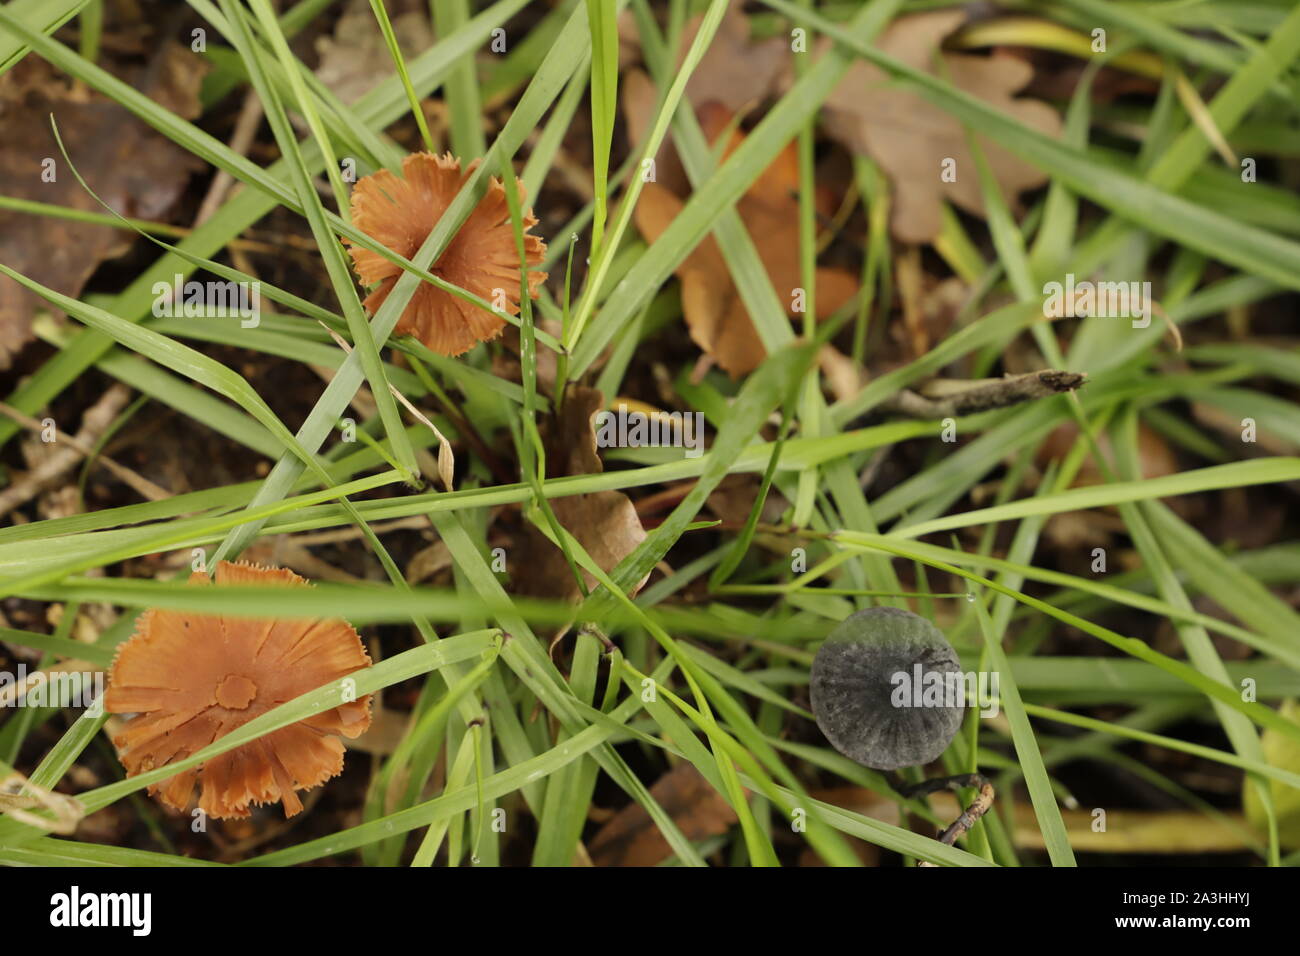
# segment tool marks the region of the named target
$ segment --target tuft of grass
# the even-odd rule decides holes
[[[1300,480],[1300,457],[1246,453],[1198,424],[1189,403],[1251,419],[1284,447],[1299,446],[1300,354],[1242,337],[1218,342],[1207,332],[1171,363],[1159,322],[1140,330],[1084,318],[1066,341],[1041,315],[1043,282],[1117,268],[1153,277],[1172,326],[1195,333],[1300,287],[1295,197],[1263,182],[1246,189],[1225,157],[1293,158],[1300,9],[1269,5],[1130,5],[1064,0],[1039,17],[978,24],[955,41],[969,48],[1012,43],[1085,58],[1094,20],[1121,39],[1086,65],[1054,140],[936,76],[882,54],[875,41],[908,5],[765,0],[745,14],[770,36],[801,26],[821,40],[725,160],[706,139],[687,90],[733,4],[592,0],[533,6],[522,0],[430,2],[437,42],[408,59],[381,0],[370,3],[395,73],[346,105],[316,78],[289,40],[330,13],[326,0],[302,0],[279,15],[268,0],[189,0],[211,34],[202,118],[187,122],[109,72],[99,0],[16,0],[0,8],[0,72],[38,56],[242,185],[195,229],[0,196],[5,211],[136,231],[156,256],[116,292],[71,298],[0,262],[0,272],[72,318],[65,328],[42,316],[34,330],[53,350],[4,400],[27,417],[70,402],[85,379],[124,381],[141,395],[109,435],[126,433],[155,406],[228,439],[265,477],[0,529],[0,595],[63,606],[54,633],[0,628],[0,640],[41,653],[42,667],[77,658],[103,668],[145,607],[269,617],[342,616],[361,626],[383,624],[379,662],[355,675],[359,694],[419,688],[392,751],[372,759],[356,823],[240,862],[279,867],[335,857],[376,865],[499,865],[520,847],[488,823],[505,808],[536,820],[533,865],[584,861],[593,808],[611,793],[652,820],[677,865],[781,865],[806,848],[825,864],[858,866],[857,839],[912,860],[952,866],[1022,865],[1040,858],[1015,843],[1016,790],[1023,786],[1049,864],[1074,866],[1062,766],[1095,759],[1151,784],[1205,818],[1241,831],[1242,849],[1273,865],[1292,865],[1271,786],[1300,787],[1296,768],[1271,763],[1260,728],[1300,741],[1300,729],[1273,706],[1300,693],[1300,614],[1272,589],[1300,573],[1295,542],[1233,552],[1168,505],[1172,499],[1288,487]],[[817,350],[832,339],[859,365],[874,362],[895,310],[890,180],[871,159],[853,158],[862,292],[849,310],[819,328],[813,320],[822,228],[815,209],[821,107],[853,63],[871,63],[966,127],[986,215],[971,219],[946,206],[935,258],[970,291],[956,324],[926,353],[873,376],[858,393],[830,401]],[[912,606],[943,619],[966,667],[998,672],[1003,721],[969,720],[943,760],[947,771],[996,776],[1000,802],[957,847],[821,800],[823,785],[860,787],[937,828],[947,824],[881,774],[849,762],[808,730],[803,693],[816,645],[843,615],[872,603]],[[435,265],[494,177],[523,181],[530,205],[541,204],[589,117],[591,186],[549,241],[550,288],[533,303],[522,274],[518,382],[497,376],[486,349],[452,360],[391,332],[422,282],[483,310],[493,304],[439,276]],[[606,450],[604,473],[548,479],[539,422],[561,404],[566,382],[593,382],[612,399],[649,378],[712,426],[712,444],[699,459],[651,448]],[[157,833],[166,852],[84,843],[8,813],[0,817],[0,864],[203,866],[174,852],[141,789],[312,714],[339,694],[329,685],[285,703],[181,762],[75,794],[85,814],[121,803]],[[356,159],[359,173],[398,168],[407,149],[436,147],[423,104],[442,96],[452,152],[481,162],[410,260],[380,246],[352,225],[340,160]],[[231,282],[255,281],[236,256],[247,231],[274,212],[301,217],[318,255],[329,305],[297,285],[256,280],[273,308],[255,328],[152,316],[153,283],[205,271]],[[287,593],[250,588],[197,589],[128,575],[129,561],[196,549],[230,560],[271,536],[346,535],[378,579]],[[686,341],[673,271],[711,236],[769,358],[740,383],[694,371],[676,348],[643,360],[659,342]],[[880,417],[896,392],[960,368],[991,374],[1011,347],[1090,376],[1082,393],[958,418],[959,447],[941,441],[941,423]],[[792,141],[798,155],[798,263],[808,311],[792,323],[735,204]],[[680,485],[670,509],[616,568],[604,568],[556,517],[553,498]],[[71,767],[107,746],[103,716],[56,723],[56,708],[30,708],[0,724],[0,760],[40,789],[69,788]],[[559,548],[583,595],[576,605],[512,597],[490,558],[490,515],[510,506]],[[1141,566],[1088,578],[1038,558],[1054,518],[1106,509]],[[1268,819],[1259,834],[1121,748],[1134,741],[1241,771]],[[631,230],[645,167],[670,137],[693,189],[679,217],[651,244]],[[658,96],[644,142],[619,139],[619,18],[629,10]],[[701,842],[652,787],[657,770],[686,763],[717,793],[737,823]],[[276,386],[217,360],[229,350],[333,373],[295,430],[272,409]],[[243,87],[260,98],[280,159],[263,167],[209,132],[222,96]],[[461,444],[457,491],[422,490],[412,484],[436,439],[424,425],[403,422],[391,384]],[[451,563],[448,587],[412,586],[388,521],[425,521]],[[981,139],[1046,172],[1048,189],[1018,218],[992,176]],[[384,254],[402,274],[377,314],[365,315],[341,240]],[[1094,103],[1094,83],[1112,67],[1159,84],[1150,105]],[[1194,464],[1158,478],[1142,475],[1141,423],[1176,442]],[[706,509],[726,479],[755,476],[745,521],[723,526]],[[873,461],[906,444],[927,463],[873,494]],[[98,602],[122,613],[92,644],[76,637],[77,610]],[[1182,658],[1127,634],[1132,621],[1172,624]],[[1105,656],[1048,654],[1055,628],[1073,628]],[[1061,460],[1037,470],[1046,441],[1063,426],[1078,434]],[[521,198],[506,188],[517,256],[524,262]],[[1187,720],[1209,723],[1222,747],[1181,739]],[[358,443],[329,443],[346,414],[357,414]],[[0,447],[22,434],[18,420],[0,416]],[[1076,712],[1100,705],[1128,708],[1114,721]],[[1250,649],[1248,661],[1223,660],[1222,640]],[[74,50],[56,31],[75,18],[81,34]],[[374,400],[373,416],[353,406],[363,386]],[[510,50],[483,54],[508,25]],[[774,501],[788,503],[777,525],[763,520]],[[700,25],[678,59],[688,14]],[[1199,70],[1222,81],[1204,100]],[[93,198],[93,173],[68,167]],[[419,138],[395,133],[409,116]]]

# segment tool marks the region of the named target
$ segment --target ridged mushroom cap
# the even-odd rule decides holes
[[[460,161],[449,153],[439,156],[421,151],[403,159],[401,177],[382,169],[357,181],[351,196],[351,214],[356,227],[389,249],[409,259],[416,254],[478,163],[477,159],[462,173]],[[518,314],[520,298],[520,265],[504,184],[492,177],[486,192],[428,271],[481,297],[511,315]],[[506,320],[428,283],[420,283],[394,328],[394,335],[412,334],[438,354],[455,356],[501,334]],[[388,296],[404,270],[377,253],[355,245],[345,238],[359,279],[365,285],[380,284],[363,302],[368,311],[374,315]],[[547,247],[539,236],[524,235],[525,258],[530,267],[541,264]],[[523,184],[516,179],[524,233],[539,221],[524,206]],[[535,297],[548,274],[531,269],[528,273],[529,295]]]
[[[888,606],[859,611],[844,620],[830,633],[816,655],[811,670],[810,697],[817,724],[836,750],[866,767],[885,770],[924,764],[940,756],[955,736],[964,718],[963,706],[897,706],[895,675],[905,674],[910,688],[919,670],[923,684],[929,674],[960,675],[960,665],[955,652],[941,632],[929,621],[908,611]]]
[[[135,634],[119,647],[110,670],[105,705],[107,712],[132,715],[114,741],[129,775],[143,773],[187,757],[276,706],[371,664],[357,632],[343,620],[260,619],[151,608],[139,617]],[[168,806],[184,812],[198,783],[200,807],[212,818],[247,817],[252,805],[281,801],[287,817],[303,809],[296,791],[314,788],[342,771],[344,751],[339,735],[354,739],[367,729],[371,720],[369,695],[303,719],[147,788]],[[216,568],[216,586],[246,585],[303,587],[309,582],[290,571],[222,561]],[[194,574],[190,585],[213,586],[205,574]]]

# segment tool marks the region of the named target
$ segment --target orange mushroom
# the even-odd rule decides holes
[[[151,608],[139,617],[136,633],[119,647],[110,670],[105,705],[107,712],[133,714],[114,741],[129,775],[133,776],[186,758],[270,709],[371,664],[357,632],[343,620],[252,618]],[[289,818],[304,808],[296,791],[310,789],[341,773],[345,751],[338,735],[355,738],[367,729],[371,720],[369,694],[260,737],[148,788],[163,803],[183,812],[189,805],[196,781],[200,788],[198,806],[213,818],[248,817],[251,805],[281,801]],[[215,586],[308,586],[308,582],[291,571],[223,561],[217,566]],[[207,575],[195,573],[189,581],[208,585]]]
[[[351,195],[351,213],[355,225],[373,239],[408,259],[420,248],[478,162],[462,172],[459,160],[448,153],[441,157],[423,151],[404,158],[401,178],[385,168],[358,181]],[[483,298],[512,316],[519,313],[520,265],[503,181],[492,177],[490,187],[430,269],[432,273]],[[434,352],[450,356],[462,354],[479,343],[496,338],[504,328],[505,319],[425,282],[418,287],[395,326],[394,335],[413,334]],[[376,313],[404,270],[377,253],[346,241],[359,279],[366,286],[380,284],[363,302],[372,315]],[[541,263],[546,247],[540,236],[524,235],[525,259],[530,267]],[[548,274],[529,269],[528,292],[534,298]],[[521,210],[524,233],[538,222],[530,209]],[[525,196],[522,183],[515,180],[521,205]]]

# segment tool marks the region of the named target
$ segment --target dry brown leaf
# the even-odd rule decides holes
[[[683,313],[693,341],[735,379],[759,366],[766,353],[715,239],[708,235],[676,269],[682,285]],[[789,315],[793,318],[794,289],[804,286],[799,259],[798,160],[794,143],[785,148],[738,202],[736,208]],[[649,243],[657,239],[684,207],[682,200],[658,183],[646,183],[634,213],[638,228]],[[816,271],[815,313],[820,320],[834,313],[858,292],[858,280],[851,272],[820,266]],[[730,128],[732,113],[715,103],[700,110],[701,125],[712,142]],[[728,155],[744,139],[743,133],[735,130],[728,145]],[[821,207],[834,206],[822,197]]]
[[[658,91],[653,81],[643,70],[629,67],[620,78],[621,109],[626,123],[629,146],[634,149],[644,149],[655,116],[658,103]],[[689,181],[672,141],[671,131],[663,140],[654,158],[654,182],[677,196],[685,195],[689,190]]]
[[[1169,476],[1180,471],[1176,455],[1163,437],[1144,423],[1138,422],[1138,460],[1142,478],[1149,480]],[[1059,426],[1050,433],[1040,447],[1036,455],[1037,462],[1044,467],[1051,461],[1064,461],[1079,436],[1078,426],[1071,421]],[[1070,487],[1078,487],[1104,483],[1104,477],[1090,453],[1085,459]],[[1116,456],[1108,434],[1103,433],[1097,437],[1097,443],[1105,459],[1113,465]]]
[[[200,93],[203,80],[210,71],[212,66],[209,61],[178,43],[169,43],[156,64],[151,68],[155,73],[149,96],[162,106],[187,120],[197,119],[203,113]]]
[[[583,547],[603,571],[610,572],[647,537],[633,504],[624,493],[616,491],[601,491],[592,493],[553,499],[551,505],[557,520]],[[577,601],[582,596],[561,551],[535,529],[529,525],[522,566],[525,570],[516,589],[522,595]],[[583,578],[589,592],[598,586],[595,578],[583,569]]]
[[[1001,50],[1001,54],[1025,60],[1034,70],[1034,77],[1026,92],[1040,99],[1068,102],[1078,88],[1084,73],[1092,68],[1091,59],[1063,59],[1055,51],[1025,47],[1008,46]],[[1112,66],[1103,67],[1095,73],[1091,85],[1091,101],[1097,107],[1108,105],[1125,96],[1144,96],[1154,98],[1160,89],[1159,80]],[[963,29],[957,43],[971,49],[980,44],[968,43],[967,31]],[[997,20],[973,24],[973,29],[997,26]]]
[[[714,37],[687,83],[685,94],[688,102],[698,110],[711,103],[720,104],[733,114],[750,108],[777,90],[779,82],[787,72],[791,54],[787,38],[780,36],[751,43],[748,18],[734,5],[726,13]],[[639,58],[640,42],[631,12],[626,10],[619,23],[622,106],[630,143],[635,147],[645,141],[656,115],[659,91],[645,73],[631,67]],[[688,184],[679,159],[672,145],[670,132],[656,156],[657,181],[682,196]],[[684,60],[703,20],[702,14],[689,20],[683,29],[677,55],[678,66]]]
[[[567,390],[558,418],[544,424],[542,430],[543,441],[547,459],[547,475],[553,477],[599,473],[603,471],[603,463],[598,453],[593,418],[605,405],[603,394],[597,389],[574,385]]]
[[[618,14],[617,21],[618,45],[618,65],[621,72],[639,63],[641,58],[641,44],[636,21],[636,16],[631,6],[627,6]]]
[[[820,348],[818,356],[819,366],[832,395],[839,401],[847,401],[857,396],[865,382],[865,370],[849,356],[829,344]]]
[[[733,114],[754,105],[773,93],[791,58],[790,42],[787,36],[779,35],[757,42],[751,41],[749,19],[738,5],[733,4],[724,16],[711,42],[687,83],[686,94],[692,104],[698,108],[710,102],[723,104]],[[676,61],[680,67],[704,20],[701,14],[687,22],[683,30]]]
[[[659,778],[651,788],[650,793],[689,840],[696,842],[725,833],[738,818],[728,803],[690,763],[681,762]],[[632,867],[656,865],[671,856],[672,849],[642,806],[634,802],[621,810],[602,827],[588,846],[593,865]]]
[[[53,112],[70,159],[89,185],[117,212],[130,218],[157,219],[173,206],[191,174],[203,164],[110,100],[65,87],[45,63],[29,56],[10,72],[23,74],[0,86],[0,127],[6,132],[0,145],[0,174],[6,196],[101,213],[103,209],[79,184],[58,149],[49,120]],[[0,209],[0,261],[57,292],[76,297],[101,262],[124,253],[135,239],[128,230]],[[15,354],[32,339],[31,319],[43,300],[11,279],[0,277],[0,369],[8,368]],[[164,50],[158,69],[145,76],[145,92],[170,108],[194,114],[198,107],[186,86],[177,87],[179,55]]]
[[[735,525],[743,524],[750,517],[760,486],[759,476],[748,473],[727,475],[710,494],[706,502],[706,507],[718,520]],[[681,493],[677,495],[674,504],[679,501],[694,483],[683,487]],[[773,500],[769,498],[768,506],[774,504]]]
[[[440,572],[454,566],[450,551],[445,542],[438,540],[417,552],[407,564],[405,574],[408,584],[417,584],[430,579]]]
[[[316,77],[346,105],[355,102],[386,77],[396,72],[393,60],[379,27],[369,0],[351,0],[340,16],[332,37],[322,37],[315,40],[319,61]],[[408,61],[428,48],[433,42],[424,0],[387,0],[386,6],[400,50]]]
[[[985,215],[978,176],[962,123],[918,94],[894,85],[885,70],[861,61],[854,64],[823,105],[823,122],[828,131],[851,150],[871,157],[883,167],[894,187],[890,229],[898,240],[915,243],[932,241],[941,231],[941,199],[947,198],[973,214]],[[953,85],[1049,136],[1059,136],[1061,123],[1056,111],[1044,102],[1013,97],[1033,79],[1033,67],[1022,59],[1006,56],[985,57],[959,53],[941,53],[942,72]],[[876,44],[880,51],[916,69],[936,74],[934,58],[944,38],[956,30],[967,17],[961,9],[910,15],[896,19],[882,34]],[[1008,203],[1015,209],[1019,192],[1043,185],[1047,176],[982,135],[979,142]],[[942,160],[951,158],[956,162],[956,182],[941,181]]]
[[[601,569],[610,572],[645,540],[646,534],[632,501],[620,491],[602,491],[551,499],[550,503],[557,521],[574,536]],[[558,419],[542,424],[548,478],[599,473],[604,470],[597,449],[592,417],[604,407],[604,397],[598,389],[570,385]],[[516,594],[576,601],[582,595],[562,551],[532,525],[525,525],[510,561]],[[594,576],[583,570],[584,581],[589,592],[597,586]],[[631,592],[635,594],[644,583],[644,578]]]

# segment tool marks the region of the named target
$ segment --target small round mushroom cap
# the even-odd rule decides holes
[[[881,606],[853,613],[832,631],[816,654],[811,671],[811,705],[819,727],[838,752],[870,768],[889,770],[928,763],[943,754],[961,726],[965,707],[952,705],[952,695],[944,693],[943,703],[917,706],[927,685],[953,686],[951,675],[961,675],[957,655],[942,633],[931,622],[907,610]]]

